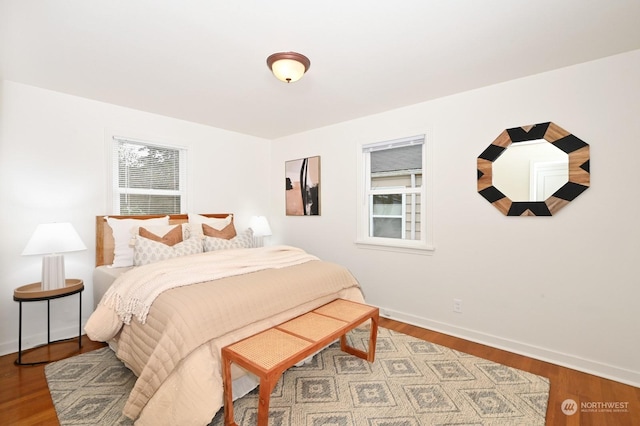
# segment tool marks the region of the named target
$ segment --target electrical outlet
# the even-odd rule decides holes
[[[457,313],[462,313],[462,300],[460,299],[453,299],[453,311]]]

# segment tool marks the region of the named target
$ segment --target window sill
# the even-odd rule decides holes
[[[393,244],[386,241],[361,240],[354,242],[358,248],[376,250],[378,250],[423,255],[433,255],[435,251],[435,247],[425,244],[397,243]]]

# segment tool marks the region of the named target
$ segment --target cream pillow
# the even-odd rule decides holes
[[[202,224],[205,224],[217,230],[221,230],[223,229],[233,222],[233,215],[229,215],[225,218],[210,218],[202,215],[194,214],[188,214],[189,230],[190,230],[189,237],[198,237],[202,238],[204,235],[203,231]]]
[[[203,249],[203,244],[201,238],[191,238],[171,246],[139,236],[136,238],[133,261],[135,266],[139,266],[177,257],[195,254],[202,253]]]
[[[161,218],[148,219],[144,220],[140,219],[119,219],[106,217],[107,223],[111,227],[114,240],[114,256],[112,268],[133,266],[133,249],[132,238],[137,234],[139,226],[169,225],[169,215]]]

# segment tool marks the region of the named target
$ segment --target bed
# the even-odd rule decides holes
[[[124,414],[135,420],[137,425],[181,424],[206,425],[223,405],[223,391],[220,357],[222,347],[309,311],[338,298],[364,302],[363,295],[355,278],[342,266],[321,260],[298,248],[287,246],[252,247],[251,231],[236,232],[233,226],[225,225],[232,214],[208,214],[204,215],[135,216],[96,217],[96,269],[94,273],[94,293],[96,308],[84,329],[92,340],[107,341],[118,357],[138,378],[124,409]],[[152,244],[141,233],[155,227],[162,230],[180,228],[183,240],[168,248],[161,240],[153,240],[153,249],[146,253],[144,244]],[[133,256],[139,260],[134,265],[122,266],[118,259],[118,244],[122,245],[122,229],[130,225],[129,220],[145,220],[130,226],[129,232],[135,235],[127,245],[134,244]],[[236,366],[232,372],[235,399],[257,385],[256,379]],[[203,252],[180,254],[184,244],[196,244],[200,241]],[[156,256],[157,252],[169,252],[172,256],[160,256],[150,261],[144,255]],[[165,221],[167,225],[146,225],[148,221]],[[214,224],[214,231],[204,226]]]

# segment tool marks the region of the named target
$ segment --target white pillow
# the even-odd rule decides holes
[[[107,222],[112,229],[112,233],[114,238],[114,256],[112,268],[133,266],[133,245],[130,240],[137,234],[139,226],[169,225],[169,215],[161,218],[148,219],[144,220],[138,219],[119,219],[106,217]]]
[[[202,239],[198,238],[191,238],[171,246],[139,236],[136,238],[133,261],[135,266],[140,266],[176,257],[202,253],[203,249]]]
[[[244,248],[253,248],[253,232],[250,228],[229,240],[214,237],[204,236],[204,251],[207,252],[217,250]]]
[[[198,236],[202,238],[204,236],[202,228],[203,223],[208,225],[218,230],[222,230],[232,222],[234,216],[229,215],[225,218],[210,218],[202,215],[194,214],[188,214],[188,218],[190,233],[190,237]]]

